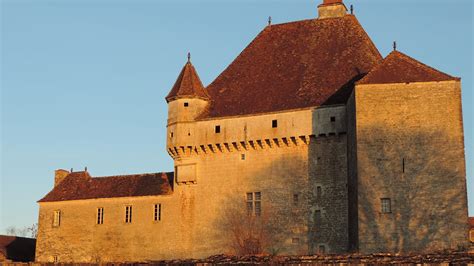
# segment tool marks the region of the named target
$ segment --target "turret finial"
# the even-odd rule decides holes
[[[270,15],[268,18],[268,26],[270,26],[272,22],[272,18]]]
[[[189,51],[187,55],[187,59],[188,61],[187,62],[189,63],[191,59],[191,54]]]
[[[393,50],[396,51],[397,49],[397,44],[395,40],[393,43]]]
[[[350,14],[353,15],[354,13],[354,8],[352,4],[350,6]]]

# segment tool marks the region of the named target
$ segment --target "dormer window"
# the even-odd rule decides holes
[[[184,102],[184,107],[188,107],[189,105],[189,103],[188,102]]]

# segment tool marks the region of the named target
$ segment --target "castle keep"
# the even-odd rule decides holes
[[[190,60],[184,66],[168,96],[167,151],[174,161],[174,172],[102,177],[93,177],[86,171],[75,172],[56,170],[54,189],[40,200],[39,224],[36,259],[41,262],[145,261],[181,258],[200,258],[215,254],[236,251],[235,247],[249,247],[282,254],[401,252],[423,252],[467,246],[468,236],[467,200],[460,79],[438,71],[396,50],[383,58],[354,15],[348,13],[342,0],[325,0],[318,8],[319,18],[267,26],[209,86],[204,86]],[[250,227],[259,233],[246,234]]]

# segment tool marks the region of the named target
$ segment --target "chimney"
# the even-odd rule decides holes
[[[322,4],[318,6],[318,15],[319,13],[318,19],[334,18],[341,17],[345,16],[347,12],[347,9],[342,0],[323,0]]]
[[[69,171],[61,169],[57,169],[56,171],[55,169],[55,179],[54,186],[56,187],[59,183],[63,181],[65,177],[69,175],[70,173]]]

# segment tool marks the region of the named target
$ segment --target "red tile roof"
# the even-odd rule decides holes
[[[70,174],[41,200],[39,202],[61,201],[100,198],[127,197],[138,196],[161,195],[171,194],[172,190],[173,178],[173,173],[158,173],[116,176],[102,177],[92,178],[88,173],[89,172],[74,172]]]
[[[260,113],[332,104],[345,103],[350,94],[353,82],[369,71],[377,64],[382,61],[382,57],[362,27],[353,15],[347,15],[343,17],[320,20],[313,19],[269,26],[264,29],[240,54],[207,88],[212,100],[210,108],[200,117],[214,117]]]
[[[206,99],[210,98],[205,90],[203,85],[193,65],[188,61],[183,68],[178,77],[174,85],[169,93],[166,97],[167,102],[175,98],[180,97],[196,97]]]
[[[393,51],[384,59],[382,63],[376,67],[356,84],[374,84],[395,83],[418,82],[440,81],[453,80],[459,80],[459,78],[453,77],[426,65],[398,51]]]

